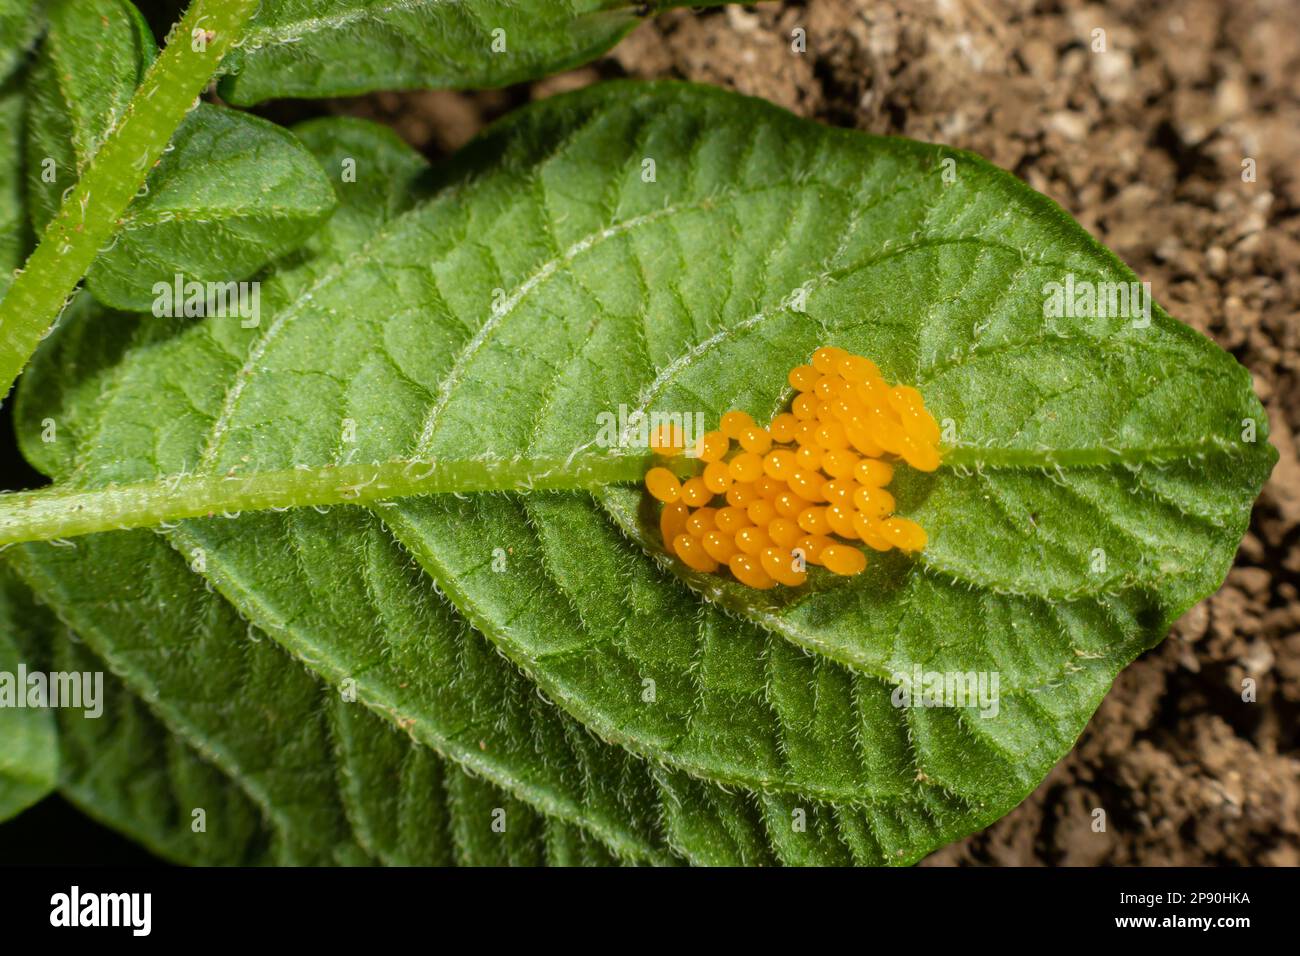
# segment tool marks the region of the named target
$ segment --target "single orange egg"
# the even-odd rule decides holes
[[[665,505],[660,517],[661,538],[667,550],[673,554],[672,541],[677,535],[684,532],[690,511],[685,505],[678,502],[674,502]]]
[[[911,552],[920,551],[925,547],[928,539],[925,531],[920,525],[906,518],[895,516],[881,522],[881,535],[902,550]]]
[[[879,520],[871,518],[860,512],[855,512],[853,519],[853,525],[858,537],[866,544],[876,551],[885,552],[891,549],[892,545],[882,536]]]
[[[748,526],[751,522],[745,509],[733,506],[727,506],[717,510],[714,519],[715,525],[719,531],[733,536],[738,531],[742,528]]]
[[[733,575],[742,583],[753,588],[763,590],[775,587],[776,581],[764,571],[758,558],[747,554],[742,553],[734,555],[729,561],[728,565]]]
[[[695,570],[703,572],[712,572],[718,570],[718,564],[705,550],[701,541],[687,534],[679,534],[674,540],[674,549],[681,560]]]
[[[884,489],[872,486],[860,486],[853,496],[853,505],[860,512],[871,518],[881,518],[891,513],[896,505],[895,500],[891,493]]]
[[[823,346],[813,353],[811,361],[813,368],[825,375],[837,373],[839,361],[849,354],[836,346]]]
[[[730,442],[726,435],[719,431],[710,431],[703,434],[697,444],[697,454],[700,459],[708,463],[719,462],[725,457],[730,447]]]
[[[791,386],[800,392],[811,391],[822,374],[810,365],[800,365],[789,371],[788,380]]]
[[[778,517],[769,522],[767,529],[768,535],[777,546],[785,548],[793,547],[803,533],[796,522],[786,517]]]
[[[858,455],[844,447],[826,448],[822,456],[820,468],[833,478],[842,479],[851,476],[855,467],[860,459]]]
[[[666,503],[676,502],[680,497],[682,489],[682,484],[672,472],[662,467],[650,468],[645,477],[645,485],[650,494],[655,498]]]
[[[686,521],[686,530],[692,537],[701,538],[707,532],[715,529],[715,524],[717,509],[710,507],[701,507],[692,513]]]
[[[831,528],[827,520],[825,507],[809,507],[798,513],[797,520],[799,527],[809,534],[817,534],[824,535],[830,532]]]
[[[780,583],[789,586],[798,586],[806,582],[806,572],[796,569],[794,559],[788,550],[773,547],[765,549],[759,554],[760,563],[763,570],[771,577]]]
[[[739,443],[746,452],[762,455],[768,451],[772,444],[771,434],[765,429],[756,426],[742,430],[738,438]]]
[[[806,562],[813,564],[822,564],[821,557],[825,548],[833,544],[833,539],[825,535],[807,534],[800,538],[795,544],[794,549],[802,554]]]
[[[833,545],[825,547],[821,554],[822,564],[829,570],[836,574],[844,576],[856,575],[865,569],[867,563],[865,554],[858,549],[847,545]]]
[[[781,413],[774,418],[769,428],[772,439],[777,442],[786,443],[793,441],[796,427],[799,421],[792,413]]]
[[[734,540],[738,549],[747,554],[756,555],[764,548],[772,546],[772,542],[765,529],[751,525],[740,529],[736,532]]]
[[[727,534],[719,530],[714,530],[706,533],[700,541],[706,553],[714,560],[720,563],[727,563],[733,555],[739,553],[734,543],[734,534]]]
[[[741,410],[733,410],[724,414],[720,421],[720,429],[725,436],[731,439],[739,439],[741,432],[747,429],[756,427],[755,423],[751,416]]]
[[[681,501],[691,507],[699,507],[709,503],[712,499],[713,495],[702,477],[692,477],[682,484],[680,494]]]
[[[727,463],[719,461],[714,461],[705,466],[702,478],[708,489],[714,494],[724,494],[733,482]]]
[[[778,516],[772,501],[765,498],[760,498],[748,506],[747,515],[754,524],[760,526],[765,526]]]
[[[763,474],[763,461],[758,455],[750,452],[743,452],[731,460],[729,464],[729,472],[734,481],[752,483]]]
[[[774,449],[765,455],[763,463],[766,474],[776,480],[785,481],[793,474],[797,467],[795,453],[785,449]]]
[[[892,481],[894,474],[894,467],[886,462],[870,458],[864,458],[857,463],[854,470],[854,478],[859,484],[878,487],[883,487]]]

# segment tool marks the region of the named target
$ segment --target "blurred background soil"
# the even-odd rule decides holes
[[[1209,335],[1249,368],[1270,415],[1272,440],[1282,454],[1225,586],[1181,619],[1170,638],[1123,672],[1073,752],[1021,806],[993,827],[930,856],[930,864],[1300,864],[1300,470],[1296,442],[1300,427],[1300,10],[1295,0],[1118,0],[1105,4],[1016,0],[810,0],[695,12],[674,11],[646,23],[597,64],[530,85],[485,93],[417,92],[327,102],[325,110],[384,120],[433,159],[457,148],[490,121],[525,102],[615,76],[686,78],[754,94],[826,123],[941,142],[979,152],[1054,199],[1133,267],[1171,313]],[[1092,830],[1096,808],[1106,811],[1106,831]],[[1245,679],[1255,683],[1256,701],[1241,699]],[[800,29],[805,52],[792,50]]]

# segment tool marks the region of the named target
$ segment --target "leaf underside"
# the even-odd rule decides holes
[[[659,550],[652,514],[638,490],[410,498],[370,508],[303,509],[184,521],[161,534],[126,532],[16,549],[23,576],[148,703],[175,708],[173,647],[166,606],[183,592],[272,640],[232,644],[278,655],[264,673],[290,672],[328,697],[284,652],[329,685],[357,690],[345,721],[372,712],[406,730],[430,766],[467,768],[570,832],[601,842],[620,860],[758,863],[906,863],[1005,814],[1066,754],[1118,671],[1223,578],[1274,456],[1247,373],[1217,347],[1155,307],[1146,327],[1126,319],[1044,319],[1043,286],[1066,278],[1131,282],[1133,275],[1050,202],[975,156],[939,147],[823,128],[751,99],[679,84],[607,84],[520,110],[436,172],[365,124],[321,121],[297,132],[327,171],[357,157],[357,182],[333,181],[340,205],[326,227],[264,283],[262,326],[142,318],[77,304],[24,380],[17,416],[25,454],[64,485],[89,489],[183,473],[220,475],[411,457],[561,456],[592,442],[600,414],[625,406],[717,416],[735,406],[765,420],[789,398],[784,373],[827,341],[873,358],[889,380],[913,383],[957,435],[949,466],[930,476],[899,469],[898,510],[924,525],[932,543],[919,557],[880,556],[862,576],[764,594],[684,570]],[[914,669],[999,674],[997,716],[967,709],[894,707],[893,687]],[[324,856],[405,844],[392,810],[354,814],[300,851]],[[252,717],[163,714],[170,730],[189,740]],[[260,809],[292,820],[295,790],[259,787]],[[250,710],[291,696],[228,683],[226,693]],[[134,595],[113,620],[98,610],[108,592]],[[137,569],[164,569],[172,585],[150,588]],[[40,422],[57,420],[61,440],[41,442]],[[131,627],[137,615],[160,630],[152,642]],[[336,713],[321,737],[345,735]],[[367,767],[350,779],[383,780]]]

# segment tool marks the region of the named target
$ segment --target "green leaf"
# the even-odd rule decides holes
[[[122,117],[149,64],[155,59],[158,51],[149,28],[135,7],[126,0],[55,1],[48,11],[49,26],[27,83],[31,104],[27,135],[27,177],[32,225],[39,233],[56,213],[64,192],[75,182]]]
[[[53,714],[48,708],[27,708],[27,686],[24,675],[44,672],[37,658],[37,649],[50,620],[48,614],[33,604],[30,594],[0,565],[0,742],[0,820],[8,819],[45,796],[55,785],[58,772],[58,742]]]
[[[1133,275],[1050,202],[974,156],[938,147],[823,128],[753,100],[692,86],[613,84],[534,105],[496,127],[443,171],[436,196],[382,223],[357,247],[325,244],[303,273],[289,269],[270,283],[270,320],[254,332],[214,321],[177,328],[152,323],[108,376],[86,437],[70,487],[91,488],[185,473],[242,476],[400,459],[561,458],[594,441],[601,415],[624,405],[717,416],[735,406],[766,420],[789,397],[784,374],[826,341],[875,358],[889,379],[915,383],[957,436],[944,468],[932,476],[899,470],[898,505],[928,528],[932,545],[913,561],[892,553],[851,581],[815,576],[807,588],[763,594],[683,570],[659,552],[638,490],[610,489],[599,503],[579,494],[410,498],[365,512],[348,508],[185,521],[168,536],[185,555],[202,548],[208,577],[239,609],[333,684],[364,669],[367,701],[417,718],[412,731],[459,762],[471,760],[439,723],[472,696],[417,639],[428,616],[407,554],[539,690],[600,737],[667,769],[634,788],[642,814],[659,806],[671,847],[694,860],[905,862],[1003,815],[1068,751],[1120,667],[1161,639],[1175,616],[1221,581],[1275,455],[1247,374],[1229,356],[1155,307],[1149,322],[1044,320],[1045,283],[1132,280]],[[999,675],[997,712],[893,706],[893,688],[916,670]],[[632,810],[560,803],[565,773],[529,800],[628,848],[650,840]],[[586,775],[607,785],[621,763],[601,744]],[[534,748],[553,759],[563,734]],[[520,743],[508,729],[489,750]]]
[[[112,669],[103,716],[60,712],[64,746],[69,755],[63,791],[94,815],[136,837],[166,857],[189,863],[277,862],[283,864],[362,863],[372,858],[399,865],[569,862],[571,858],[608,861],[606,854],[557,821],[548,822],[488,783],[474,780],[401,734],[381,718],[323,685],[239,616],[154,535],[139,532],[88,538],[73,547],[35,546],[11,553],[11,560],[42,598],[55,606],[89,649],[56,646],[56,667],[84,670]],[[129,586],[119,580],[124,561],[134,570]],[[504,811],[505,832],[491,828],[497,810]],[[193,830],[196,810],[203,810],[203,829]],[[100,598],[109,590],[115,595],[110,608]]]
[[[104,673],[104,714],[96,720],[79,711],[64,709],[58,712],[61,763],[59,792],[91,817],[133,839],[167,860],[188,865],[259,865],[273,862],[274,834],[256,803],[229,777],[163,724],[107,667],[85,644],[62,636],[52,642],[54,667],[59,670]]]
[[[3,178],[0,188],[0,298],[4,295],[12,279],[12,273],[22,262],[30,243],[30,234],[27,227],[22,186],[21,140],[24,112],[24,97],[14,82],[0,88],[0,174]]]
[[[155,283],[226,282],[245,279],[273,259],[296,247],[319,226],[332,207],[333,195],[316,164],[289,133],[265,120],[201,103],[181,123],[166,154],[149,175],[144,193],[131,204],[112,246],[99,256],[86,281],[98,299],[120,309],[149,309],[157,301]],[[145,21],[127,0],[58,2],[31,79],[32,102],[27,151],[31,216],[38,231],[53,217],[66,190],[75,183],[122,116],[157,51]]]
[[[40,27],[40,5],[27,0],[0,0],[0,82],[10,76],[35,40]]]
[[[425,87],[462,89],[505,86],[579,66],[611,48],[646,15],[683,4],[672,0],[645,6],[622,0],[415,0],[264,0],[242,43],[225,65],[230,74],[221,82],[221,95],[230,102],[247,106],[274,97],[314,97],[350,95],[385,89]],[[707,0],[693,6],[714,6],[722,0]]]

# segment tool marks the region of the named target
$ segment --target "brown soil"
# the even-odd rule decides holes
[[[476,94],[425,92],[332,102],[331,111],[378,116],[433,157],[455,149],[490,120],[522,102],[613,76],[680,77],[751,93],[827,123],[945,143],[979,152],[1053,198],[1147,279],[1168,311],[1210,335],[1251,369],[1281,456],[1225,587],[1183,617],[1170,639],[1123,672],[1073,752],[1022,805],[992,828],[933,854],[925,864],[1300,864],[1300,465],[1295,441],[1300,432],[1300,217],[1300,17],[1292,0],[1117,0],[1099,5],[1072,0],[939,0],[933,3],[811,0],[703,12],[675,11],[642,26],[600,63],[523,88]],[[1256,682],[1257,703],[1241,700],[1246,677]],[[806,53],[791,51],[795,28],[806,33]],[[1256,181],[1243,181],[1243,160],[1254,159]],[[1098,807],[1107,814],[1104,833],[1091,827]],[[1105,52],[1094,51],[1096,29],[1105,30]]]

